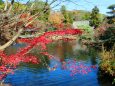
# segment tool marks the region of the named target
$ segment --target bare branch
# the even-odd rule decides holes
[[[14,2],[14,0],[11,1],[11,6],[10,6],[8,11],[7,14],[8,15],[9,15],[12,9]]]
[[[3,50],[11,45],[19,36],[23,30],[23,28],[21,28],[15,36],[10,40],[6,43],[4,45],[0,46],[0,50]]]
[[[8,7],[8,0],[5,0],[5,4],[4,11],[7,11]]]

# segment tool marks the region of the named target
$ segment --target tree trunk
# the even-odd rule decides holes
[[[5,0],[5,5],[4,10],[5,12],[8,8],[8,0]]]
[[[13,38],[6,43],[4,45],[0,46],[0,50],[3,50],[11,45],[19,36],[23,30],[23,28],[21,28]]]

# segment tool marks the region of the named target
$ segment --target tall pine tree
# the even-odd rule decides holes
[[[92,12],[90,16],[90,21],[89,22],[90,26],[93,26],[94,28],[94,29],[98,27],[99,26],[101,21],[100,22],[99,10],[96,5],[92,10]]]
[[[63,5],[61,8],[61,12],[64,18],[64,21],[62,22],[67,23],[68,21],[68,16],[67,11],[65,6]]]
[[[111,10],[110,12],[106,12],[111,15],[107,17],[109,25],[110,24],[115,24],[115,4],[111,5],[107,8]]]

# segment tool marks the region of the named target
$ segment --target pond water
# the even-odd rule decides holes
[[[12,86],[112,86],[110,82],[105,81],[104,83],[103,80],[99,80],[98,77],[99,77],[98,72],[98,58],[97,54],[95,54],[93,50],[89,50],[86,48],[87,47],[79,44],[80,43],[72,42],[67,43],[63,42],[56,42],[58,43],[53,43],[47,46],[48,48],[48,52],[55,57],[51,60],[48,60],[46,56],[42,56],[38,54],[39,50],[37,48],[33,49],[31,53],[33,53],[37,56],[42,58],[42,63],[40,64],[27,64],[23,63],[16,69],[14,74],[10,74],[5,78],[4,83],[8,84]],[[77,66],[78,63],[82,63],[86,66],[90,67],[95,64],[96,68],[92,68],[91,71],[86,74],[78,73],[71,75],[71,70],[70,72],[69,68],[65,68],[62,66],[66,63],[63,63],[69,61],[71,62],[74,61]],[[16,52],[18,49],[18,48],[26,46],[23,44],[16,44],[12,46],[11,46],[7,49],[6,50],[7,54],[16,53]],[[49,67],[51,68],[48,68]]]

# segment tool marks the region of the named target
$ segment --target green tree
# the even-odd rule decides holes
[[[90,17],[90,22],[89,20],[90,26],[93,26],[94,28],[94,29],[98,27],[100,25],[100,21],[99,10],[96,5],[92,10]]]
[[[111,15],[107,17],[108,21],[108,23],[113,24],[111,23],[115,23],[115,4],[111,5],[107,8],[111,10],[111,11],[106,13],[110,14]]]
[[[63,5],[61,8],[61,12],[64,18],[64,21],[62,22],[67,23],[68,21],[68,16],[67,11],[65,6]]]
[[[4,1],[0,0],[0,5],[4,3],[2,2]]]
[[[82,39],[86,39],[87,40],[88,39],[93,41],[94,39],[94,31],[92,27],[88,25],[78,25],[78,28],[84,30],[84,34],[83,34],[79,37]]]
[[[47,22],[50,14],[51,9],[48,3],[47,4],[46,2],[45,7],[47,11],[42,12],[44,13],[44,18]]]
[[[72,12],[69,12],[68,15],[69,19],[68,22],[72,24],[73,22],[74,17]]]
[[[50,10],[50,5],[46,2],[36,0],[33,2],[31,2],[27,5],[29,6],[33,6],[31,10],[31,14],[33,15],[39,12],[41,15],[40,17],[39,15],[39,19],[45,21],[47,21],[50,13],[51,8]],[[44,9],[45,9],[45,10],[44,11]]]
[[[90,18],[90,12],[85,12],[82,14],[84,14],[82,18],[84,20],[89,20]]]
[[[67,11],[65,6],[63,5],[61,8],[61,12],[64,18],[63,22],[66,23],[71,23],[69,24],[73,23],[74,15],[73,17],[73,12],[71,12]]]
[[[1,0],[0,1],[0,10],[4,8],[4,2]]]
[[[26,9],[26,5],[23,4],[18,2],[14,2],[13,6],[12,11],[14,14],[18,14],[22,12],[22,11]]]

